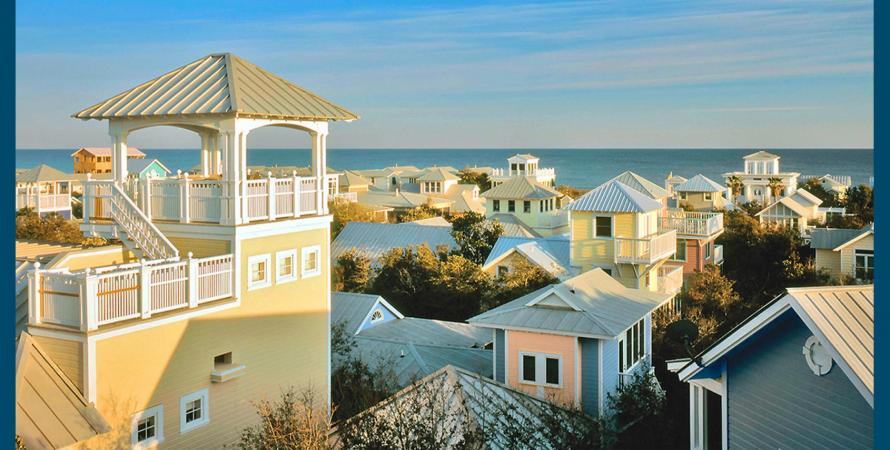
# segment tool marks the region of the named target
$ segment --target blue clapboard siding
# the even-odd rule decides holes
[[[751,342],[728,359],[728,430],[729,447],[735,449],[759,449],[770,448],[793,449],[873,449],[873,410],[836,364],[827,375],[819,377],[811,372],[802,354],[802,346],[812,333],[794,313],[788,312],[772,327],[751,338]]]
[[[603,354],[602,360],[603,368],[602,372],[603,380],[603,393],[601,397],[604,407],[608,407],[608,395],[613,393],[617,390],[618,384],[618,340],[603,340]]]
[[[582,408],[584,412],[594,417],[599,415],[599,400],[598,396],[599,384],[599,359],[598,340],[585,338],[580,338],[581,348],[581,394]]]
[[[505,382],[505,362],[504,358],[505,352],[505,332],[501,329],[497,329],[495,332],[495,340],[494,344],[495,354],[495,372],[494,376],[496,381]]]

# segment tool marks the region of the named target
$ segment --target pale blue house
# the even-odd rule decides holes
[[[864,286],[794,288],[764,307],[696,357],[696,361],[684,360],[669,361],[668,368],[690,385],[690,449],[872,449],[874,445],[874,286]]]
[[[157,159],[129,159],[127,162],[127,170],[130,176],[137,177],[140,179],[144,179],[149,177],[158,178],[166,177],[172,173],[169,168],[164,165]]]

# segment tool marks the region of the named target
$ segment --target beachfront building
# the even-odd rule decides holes
[[[718,211],[726,208],[731,205],[724,195],[727,189],[716,182],[701,174],[698,174],[693,177],[681,183],[672,186],[672,191],[676,196],[677,206],[681,208],[696,211]]]
[[[550,187],[556,187],[556,176],[554,168],[541,168],[539,165],[540,159],[536,156],[529,154],[515,154],[507,159],[507,167],[505,171],[503,168],[494,168],[489,175],[492,186],[496,186],[505,182],[514,177],[529,177],[539,184]]]
[[[71,189],[74,176],[70,174],[66,174],[42,163],[40,166],[24,171],[16,175],[16,192],[15,203],[16,211],[26,208],[30,208],[36,213],[43,216],[53,213],[58,214],[65,218],[71,218]]]
[[[870,224],[860,229],[848,229],[816,228],[811,231],[810,247],[815,250],[815,267],[826,271],[833,277],[839,280],[851,280],[870,283],[874,281],[874,224]]]
[[[112,155],[113,149],[109,147],[82,147],[71,154],[75,174],[99,174],[112,173]],[[128,147],[126,155],[127,159],[141,159],[145,158],[145,154],[135,147]]]
[[[797,189],[789,196],[780,198],[755,214],[762,225],[768,226],[797,229],[802,236],[808,237],[810,230],[817,225],[825,222],[828,213],[843,213],[842,209],[835,211],[835,208],[819,208],[823,201],[804,189]]]
[[[874,449],[874,285],[869,286],[788,288],[786,294],[769,303],[694,358],[668,362],[668,369],[678,373],[680,380],[689,384],[690,400],[690,449],[779,448]]]
[[[137,179],[145,179],[150,177],[155,178],[163,178],[172,174],[172,171],[156,159],[138,158],[140,159],[129,159],[127,165],[128,176]]]
[[[744,157],[744,171],[724,173],[725,182],[731,193],[730,202],[739,204],[756,201],[762,204],[769,204],[782,197],[791,195],[797,188],[799,173],[793,172],[781,172],[779,165],[780,156],[764,151],[759,151]]]
[[[533,237],[502,235],[496,242],[482,266],[482,270],[496,278],[502,278],[515,271],[524,264],[538,268],[558,279],[566,279],[574,275],[570,262],[570,256],[571,242],[567,236]]]
[[[666,264],[677,251],[677,230],[660,227],[660,218],[665,208],[663,204],[617,180],[612,180],[590,191],[563,208],[569,211],[571,250],[571,264],[580,274],[599,267],[628,287],[654,291],[676,292],[682,284],[682,268],[676,265]]]
[[[484,192],[480,195],[486,200],[485,208],[486,216],[490,219],[505,222],[517,221],[538,236],[550,236],[562,234],[568,231],[568,215],[561,208],[571,199],[563,194],[548,186],[537,182],[532,177],[520,176],[514,176]]]
[[[210,54],[74,114],[81,120],[107,120],[112,141],[111,180],[87,180],[84,189],[84,234],[119,238],[123,245],[75,251],[29,273],[28,332],[77,389],[114,430],[123,430],[119,446],[146,448],[157,445],[179,448],[220,447],[238,441],[241,429],[256,423],[254,399],[280,397],[282,387],[313,389],[320,408],[329,406],[330,216],[327,211],[326,148],[329,121],[355,121],[357,115],[231,54]],[[150,178],[139,184],[138,203],[127,189],[128,136],[150,126],[173,126],[196,132],[201,138],[202,172],[196,177]],[[307,132],[312,140],[312,176],[248,179],[246,142],[250,132],[269,125]],[[40,438],[32,428],[18,427],[30,449]],[[30,421],[54,421],[60,412],[46,410]]]
[[[673,296],[642,289],[628,288],[601,269],[593,269],[555,285],[547,286],[469,319],[468,323],[492,330],[494,343],[493,371],[495,380],[525,393],[561,404],[578,407],[593,417],[603,416],[608,406],[608,396],[640,370],[648,370],[651,365],[651,332],[653,311],[668,303]]]

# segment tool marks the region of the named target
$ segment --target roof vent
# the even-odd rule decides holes
[[[406,351],[402,350],[400,352],[400,358],[404,358],[406,355],[405,356],[405,352]]]

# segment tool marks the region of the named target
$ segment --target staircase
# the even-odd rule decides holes
[[[122,243],[140,259],[145,258],[151,260],[173,258],[179,256],[178,250],[138,207],[133,201],[121,188],[118,184],[111,184],[111,217],[114,223],[114,237],[118,238]]]

